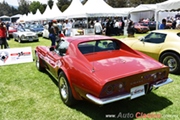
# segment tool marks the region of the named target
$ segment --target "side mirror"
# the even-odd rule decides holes
[[[56,49],[54,47],[50,47],[49,49],[50,51],[54,51]]]
[[[139,37],[138,40],[143,41],[144,41],[145,38],[143,37]]]
[[[145,43],[144,40],[146,39],[144,37],[140,37],[139,40],[143,42],[143,45]]]

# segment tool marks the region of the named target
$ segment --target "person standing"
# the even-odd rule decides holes
[[[128,37],[134,37],[135,30],[133,21],[130,21],[128,25],[127,31],[128,35]]]
[[[0,22],[0,42],[1,48],[2,50],[4,45],[4,48],[8,48],[8,44],[6,38],[7,40],[7,30],[5,24],[2,22]]]
[[[108,36],[110,36],[110,31],[111,33],[110,28],[110,20],[108,19],[106,19],[106,26],[105,24],[106,28],[105,35]]]
[[[159,29],[166,29],[166,19],[162,19],[162,23],[160,24]]]
[[[122,18],[121,16],[120,21],[121,22],[120,33],[122,35],[124,35],[124,31],[125,23]]]
[[[94,31],[96,35],[101,35],[102,33],[102,26],[100,22],[99,21],[98,19],[94,25]]]
[[[49,37],[51,41],[51,46],[55,46],[56,44],[56,35],[58,34],[53,24],[53,21],[50,21],[48,25],[49,25],[48,32],[49,30]]]
[[[65,31],[65,36],[71,36],[72,26],[72,22],[71,24],[67,18],[66,18],[63,30]]]
[[[61,34],[63,30],[61,29],[63,28],[62,24],[60,20],[59,19],[57,24],[59,28],[59,33]]]

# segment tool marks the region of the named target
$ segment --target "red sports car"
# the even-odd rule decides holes
[[[133,99],[142,96],[146,94],[155,88],[155,89],[161,86],[173,81],[168,77],[169,73],[169,68],[166,66],[151,58],[140,52],[134,50],[129,47],[119,40],[111,37],[98,35],[91,35],[87,36],[83,36],[65,37],[58,43],[56,47],[37,46],[35,50],[36,58],[36,67],[41,71],[46,70],[52,74],[58,81],[59,86],[59,90],[61,98],[64,103],[69,106],[73,105],[77,100],[81,100],[85,99],[100,105],[102,105],[117,101],[128,98]]]

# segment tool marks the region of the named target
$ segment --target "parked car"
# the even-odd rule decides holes
[[[24,41],[39,41],[38,35],[36,33],[29,30],[28,29],[18,28],[16,33],[15,31],[13,34],[13,36],[14,40],[19,42],[20,43]]]
[[[53,75],[58,82],[59,90],[61,99],[66,105],[70,106],[74,104],[77,100],[87,100],[99,105],[102,105],[128,98],[133,99],[144,95],[148,93],[155,88],[155,89],[173,81],[168,77],[169,72],[169,68],[157,61],[142,53],[132,49],[119,40],[108,36],[88,35],[83,36],[65,37],[59,42],[57,46],[53,47],[41,46],[37,46],[35,50],[36,60],[36,66],[38,70],[42,71],[46,70]]]
[[[30,26],[30,30],[36,33],[38,36],[42,36],[44,28],[43,25],[39,24],[33,24]]]
[[[139,24],[142,24],[144,26],[148,26],[150,31],[155,30],[156,30],[156,21],[150,21],[146,22],[142,22]]]
[[[42,32],[42,37],[45,38],[49,39],[49,33],[48,28],[48,24],[44,25],[44,30]]]
[[[138,33],[147,33],[149,31],[149,27],[147,26],[142,25],[144,24],[138,23],[134,23],[135,32]]]
[[[134,49],[142,52],[159,61],[164,64],[168,66],[170,70],[170,73],[179,74],[180,72],[180,46],[179,48],[180,40],[180,31],[178,30],[174,30],[170,29],[172,30],[156,30],[151,32],[147,35],[146,36],[139,39],[139,40],[135,38],[120,40],[122,41],[126,44]]]
[[[11,26],[10,26],[8,31],[9,37],[13,37],[13,33],[18,31],[17,30],[15,27]]]
[[[148,26],[150,31],[155,30],[156,30],[156,21],[151,21],[142,23],[140,23],[144,26]],[[167,21],[166,25],[166,29],[171,29],[172,27],[172,22],[168,21]],[[160,21],[157,26],[158,28],[160,24]]]

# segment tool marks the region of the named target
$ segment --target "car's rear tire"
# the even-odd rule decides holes
[[[167,53],[163,53],[160,57],[160,62],[169,67],[170,74],[171,73],[176,74],[180,74],[180,56],[177,54],[173,52],[165,52]]]
[[[36,51],[35,55],[36,53],[36,61],[35,59],[36,63],[36,66],[38,70],[42,72],[45,71],[45,67],[44,69],[41,64],[41,60],[38,55]]]
[[[65,72],[60,72],[59,74],[58,83],[59,91],[61,99],[65,105],[66,104],[67,106],[71,106],[74,105],[76,101],[74,97],[73,96],[72,91],[66,76],[64,73]]]

